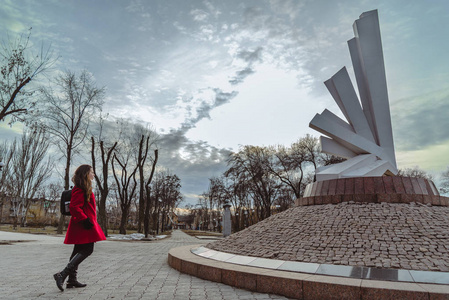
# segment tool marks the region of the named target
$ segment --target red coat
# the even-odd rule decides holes
[[[84,193],[79,187],[73,187],[71,198],[69,209],[70,208],[71,217],[64,242],[66,244],[83,244],[106,240],[106,238],[101,228],[97,222],[95,198],[93,192],[89,203],[84,200]],[[89,218],[94,225],[92,229],[84,229],[82,221]]]

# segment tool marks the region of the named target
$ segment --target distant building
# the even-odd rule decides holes
[[[17,212],[17,216],[20,218],[16,221],[20,222],[21,215],[26,212],[26,223],[49,225],[54,223],[58,221],[60,215],[59,208],[59,200],[50,200],[43,198],[35,198],[28,201],[29,205],[27,212],[24,208],[23,210]],[[0,223],[13,223],[15,218],[14,207],[17,200],[10,196],[3,193],[0,196]]]

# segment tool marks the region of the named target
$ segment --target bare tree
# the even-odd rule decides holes
[[[267,147],[249,146],[243,146],[238,153],[232,153],[228,160],[229,169],[225,172],[225,176],[232,176],[236,178],[241,182],[245,182],[249,189],[252,195],[254,203],[259,214],[259,219],[263,220],[271,215],[271,207],[277,195],[279,184],[271,173],[268,165],[272,163],[272,153]]]
[[[48,198],[50,201],[50,205],[46,207],[45,208],[45,213],[55,215],[56,213],[59,209],[59,200],[61,196],[61,191],[63,188],[61,184],[59,183],[50,183],[45,189],[45,198],[49,197]]]
[[[283,184],[289,187],[294,194],[296,198],[300,198],[303,192],[302,189],[302,184],[307,161],[306,158],[306,150],[299,141],[296,143],[292,144],[291,149],[284,146],[280,146],[272,149],[274,157],[273,165],[272,163],[267,165],[271,173],[275,175]]]
[[[126,234],[126,227],[129,214],[130,210],[130,206],[133,198],[136,191],[137,184],[135,176],[138,168],[133,164],[131,160],[131,156],[129,152],[125,153],[120,159],[115,153],[111,162],[113,174],[117,185],[117,191],[119,196],[120,202],[120,207],[122,212],[119,230],[120,234]],[[118,164],[120,168],[116,168],[114,163]]]
[[[181,186],[179,177],[167,170],[165,170],[157,173],[153,182],[151,186],[151,196],[153,199],[154,206],[153,209],[153,226],[157,233],[159,234],[160,226],[166,223],[168,217],[168,213],[171,213],[174,209],[182,200],[182,195],[180,191]]]
[[[151,172],[149,177],[145,184],[145,191],[146,195],[145,200],[145,204],[144,211],[145,209],[144,220],[144,233],[146,238],[148,238],[149,231],[150,225],[150,212],[152,207],[151,196],[151,189],[150,185],[152,181],[158,159],[158,149],[154,150],[154,157]]]
[[[137,155],[136,160],[138,169],[139,177],[139,196],[138,219],[138,224],[137,228],[138,232],[142,232],[142,224],[144,223],[145,213],[145,208],[147,201],[145,201],[146,189],[145,187],[151,183],[152,177],[157,160],[149,158],[153,162],[153,166],[150,174],[149,181],[145,178],[145,168],[150,148],[155,144],[157,137],[155,132],[149,128],[139,125],[134,125],[135,136],[139,136],[138,144],[139,146]]]
[[[421,169],[417,166],[410,168],[399,169],[397,175],[400,176],[408,177],[423,178],[432,181],[433,181],[433,176],[425,171]]]
[[[9,37],[7,42],[2,42],[0,48],[0,121],[4,120],[8,115],[12,117],[10,123],[23,119],[22,117],[31,109],[36,105],[36,100],[32,97],[35,91],[29,87],[32,80],[52,66],[57,59],[53,54],[49,47],[45,49],[43,45],[38,53],[33,53],[30,41],[31,27],[27,35],[22,34],[14,40]]]
[[[43,184],[45,180],[49,177],[50,173],[54,166],[53,161],[49,158],[45,161],[49,145],[46,135],[43,130],[35,132],[25,131],[22,136],[20,144],[15,140],[11,145],[9,149],[10,157],[8,164],[6,179],[9,183],[7,185],[12,198],[11,206],[13,210],[15,226],[19,220],[22,227],[25,226],[27,214],[30,204],[30,200],[35,197],[36,193]]]
[[[105,235],[108,236],[107,227],[108,222],[107,221],[106,202],[109,192],[108,178],[109,176],[109,164],[112,157],[112,154],[117,145],[117,141],[111,147],[106,147],[104,142],[102,139],[99,143],[99,145],[101,156],[102,169],[101,175],[101,179],[98,175],[96,171],[95,146],[95,141],[94,137],[91,137],[92,149],[91,148],[92,163],[92,167],[94,171],[95,175],[95,179],[100,193],[100,198],[98,203],[99,211],[98,220],[101,227]]]
[[[70,166],[74,155],[80,146],[84,141],[87,134],[90,121],[98,110],[100,110],[103,103],[104,93],[104,88],[98,88],[92,76],[87,70],[83,70],[78,77],[75,72],[67,71],[56,78],[56,90],[49,88],[42,88],[41,91],[48,108],[42,111],[43,122],[35,123],[36,126],[45,128],[53,137],[53,141],[65,159],[64,182],[64,188],[69,190],[70,182]],[[61,215],[57,233],[62,233],[65,216]]]
[[[445,194],[449,193],[449,166],[441,175],[441,183],[440,192],[444,194]]]
[[[0,160],[4,165],[1,170],[0,173],[0,194],[4,194],[8,191],[9,187],[6,185],[8,184],[7,180],[6,180],[9,174],[11,166],[12,157],[13,153],[9,151],[10,145],[9,147],[9,142],[5,141],[4,142],[0,144]]]

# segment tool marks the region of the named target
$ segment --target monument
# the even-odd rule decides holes
[[[346,119],[345,121],[326,109],[311,120],[310,126],[325,135],[321,137],[322,151],[345,158],[344,162],[316,169],[316,181],[307,186],[303,197],[295,201],[296,206],[257,223],[224,239],[201,246],[189,246],[169,250],[168,261],[173,268],[198,277],[258,292],[278,294],[298,299],[449,299],[449,198],[440,196],[432,181],[424,179],[398,176],[394,147],[378,15],[376,10],[363,13],[353,26],[355,35],[348,43],[358,89],[358,96],[344,67],[324,83]]]
[[[326,109],[322,114],[317,114],[310,123],[311,127],[331,138],[321,136],[321,146],[323,152],[348,159],[338,164],[319,168],[316,172],[316,181],[348,177],[360,177],[390,175],[397,175],[397,170],[391,123],[389,104],[381,40],[377,11],[376,10],[363,13],[353,26],[355,35],[348,43],[361,102],[354,89],[345,66],[328,80],[324,83],[348,122],[341,119]]]
[[[311,120],[309,126],[325,135],[320,137],[322,152],[345,158],[344,162],[321,167],[316,169],[316,181],[306,187],[303,198],[296,201],[298,205],[337,203],[342,201],[375,202],[406,202],[413,201],[438,204],[439,200],[439,193],[433,182],[422,178],[399,177],[395,176],[398,172],[396,162],[392,130],[388,95],[379,23],[377,9],[363,13],[353,24],[355,37],[347,41],[358,89],[357,95],[345,66],[324,83],[346,119],[345,121],[326,109]]]

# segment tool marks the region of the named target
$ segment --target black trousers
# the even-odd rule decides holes
[[[92,254],[94,249],[94,243],[89,243],[85,244],[75,244],[69,261],[78,253],[79,253],[86,257],[86,258]]]

